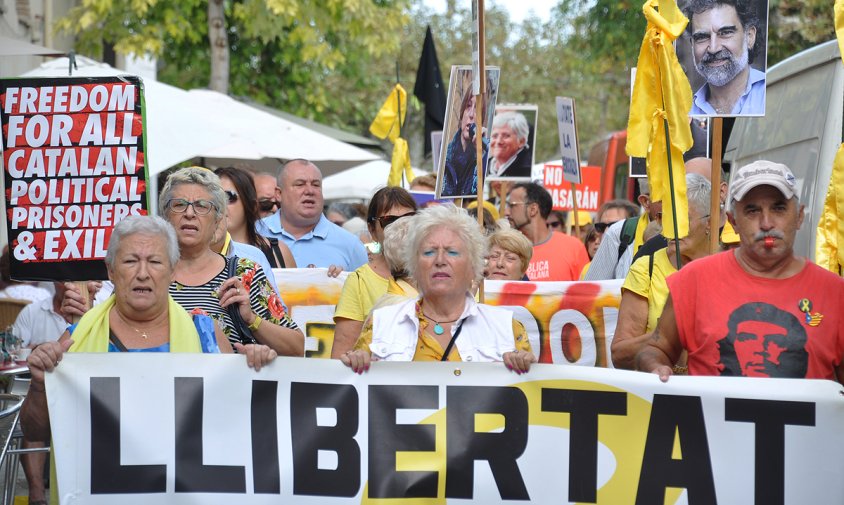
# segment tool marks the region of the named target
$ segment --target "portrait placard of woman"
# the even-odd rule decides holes
[[[477,195],[477,156],[476,137],[477,133],[476,114],[482,111],[483,126],[480,131],[483,147],[482,166],[485,171],[489,149],[489,136],[492,126],[498,89],[500,70],[491,66],[486,68],[487,80],[483,103],[478,104],[472,89],[473,70],[468,66],[453,66],[451,73],[446,111],[446,122],[442,138],[448,142],[442,145],[438,165],[437,198],[459,198]]]

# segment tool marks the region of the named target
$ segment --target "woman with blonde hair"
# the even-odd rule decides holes
[[[487,241],[489,250],[484,277],[489,280],[504,280],[517,281],[528,280],[526,273],[533,251],[533,247],[529,239],[519,231],[512,229],[504,229],[496,231],[489,236]]]

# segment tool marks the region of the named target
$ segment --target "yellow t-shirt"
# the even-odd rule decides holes
[[[377,300],[387,292],[390,280],[382,277],[370,268],[369,264],[365,264],[349,274],[345,282],[335,311],[334,318],[341,317],[363,322]]]
[[[430,323],[422,314],[421,305],[417,302],[416,315],[420,322],[418,339],[413,361],[441,361],[445,350],[437,340],[424,331]],[[526,330],[522,324],[514,318],[512,322],[515,350],[531,352],[531,348]],[[372,342],[373,330],[371,317],[362,329],[361,335],[355,345],[353,350],[364,350],[369,351],[369,346]],[[457,362],[462,361],[456,349],[452,349],[447,360]]]
[[[649,278],[649,256],[644,256],[639,258],[633,263],[621,288],[626,289],[648,300],[648,316],[646,332],[650,332],[654,330],[667,299],[668,289],[666,278],[677,271],[668,259],[667,248],[663,248],[654,253],[653,274]]]

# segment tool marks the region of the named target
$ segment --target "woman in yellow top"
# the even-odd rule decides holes
[[[677,271],[675,247],[678,241],[669,241],[669,246],[659,250],[651,256],[640,257],[633,264],[623,284],[616,331],[611,346],[612,361],[616,368],[635,369],[635,356],[646,344],[651,332],[655,329],[668,295],[667,277]],[[689,235],[679,240],[680,256],[683,265],[709,254],[709,213],[711,185],[707,179],[697,174],[687,174],[686,178],[689,213]]]
[[[371,310],[376,300],[387,293],[392,277],[390,269],[382,253],[384,238],[384,229],[390,224],[402,217],[414,215],[417,208],[416,202],[407,191],[399,187],[385,187],[376,192],[370,201],[367,214],[368,229],[375,242],[367,246],[369,262],[349,274],[346,280],[334,314],[335,328],[332,350],[332,358],[338,358],[352,347],[359,336],[365,319]]]
[[[437,361],[504,362],[508,368],[518,373],[526,372],[536,359],[531,350],[525,330],[509,310],[476,303],[470,292],[474,281],[480,280],[484,268],[485,242],[477,224],[466,211],[451,204],[429,207],[415,216],[403,249],[410,276],[415,279],[421,297],[373,311],[372,324],[365,327],[353,350],[343,353],[341,360],[359,374],[369,368],[371,360],[403,361]]]

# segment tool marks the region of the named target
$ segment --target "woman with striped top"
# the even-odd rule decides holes
[[[280,355],[301,356],[304,351],[304,335],[285,312],[283,304],[272,288],[260,266],[245,258],[238,258],[231,276],[225,257],[211,250],[210,246],[225,212],[226,196],[221,186],[219,177],[209,170],[199,167],[189,167],[177,171],[170,175],[160,195],[159,208],[164,216],[175,228],[179,244],[180,256],[169,291],[173,298],[188,311],[210,315],[220,326],[231,343],[252,343],[249,332],[256,342],[268,345]],[[240,325],[233,320],[228,308],[236,305],[236,315],[242,320]],[[250,331],[242,330],[245,325]]]

